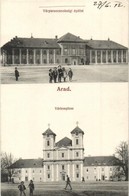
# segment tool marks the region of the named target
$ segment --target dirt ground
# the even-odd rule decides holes
[[[79,183],[76,182],[72,183],[72,187],[73,189],[71,192],[68,188],[68,190],[64,190],[65,184],[65,182],[54,183],[44,183],[40,182],[42,183],[35,184],[35,187],[34,196],[127,196],[128,194],[128,182],[87,182],[83,183],[79,182]],[[2,183],[1,190],[1,196],[18,196],[19,194],[18,188],[18,184],[12,184]],[[26,190],[26,196],[29,196],[29,192],[28,185],[29,184],[25,183],[27,189]]]
[[[65,67],[68,72],[69,68],[72,68],[73,72],[73,76],[72,83],[77,83],[96,82],[127,82],[128,80],[128,65],[127,65],[121,64],[123,65],[102,65],[74,66],[65,66]],[[13,66],[9,66],[1,67],[1,83],[4,84],[30,84],[45,83],[49,83],[48,70],[51,68],[53,68],[53,66],[49,67],[51,66],[27,66],[23,65],[25,66],[17,66],[20,73],[19,81],[15,81],[14,71],[15,67]],[[67,81],[65,82],[69,82],[67,77]]]

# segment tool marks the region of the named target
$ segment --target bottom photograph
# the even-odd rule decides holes
[[[74,196],[118,196],[124,196],[128,195],[128,116],[128,93],[126,84],[113,85],[107,84],[84,84],[77,86],[71,86],[71,95],[65,92],[61,93],[54,93],[56,87],[52,86],[48,91],[48,85],[44,86],[40,86],[31,85],[32,89],[27,85],[23,85],[19,88],[10,85],[2,86],[2,126],[1,124],[2,132],[1,175],[1,196],[31,195],[42,196],[47,195]]]

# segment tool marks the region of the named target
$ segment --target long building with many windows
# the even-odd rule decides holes
[[[105,40],[86,40],[82,39],[78,36],[76,36],[70,33],[68,33],[63,36],[59,38],[56,35],[54,39],[42,38],[35,38],[31,36],[31,38],[21,38],[17,36],[10,41],[3,45],[1,49],[2,59],[2,64],[5,65],[47,65],[47,64],[51,65],[55,64],[72,65],[78,65],[101,64],[122,64],[127,63],[127,52],[128,48],[115,42],[110,40],[111,39]]]
[[[92,156],[84,157],[84,152],[83,139],[84,133],[77,125],[71,132],[71,139],[66,137],[57,142],[56,141],[56,135],[49,127],[43,134],[43,158],[35,159],[20,159],[9,167],[14,170],[13,176],[14,182],[18,182],[22,180],[25,181],[33,180],[38,182],[61,181],[66,180],[66,175],[69,175],[71,181],[82,181],[82,179],[86,181],[90,180],[94,181],[101,180],[108,180],[112,179],[113,173],[115,166],[115,156]]]

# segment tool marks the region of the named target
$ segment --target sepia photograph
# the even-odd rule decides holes
[[[128,82],[128,15],[128,2],[125,0],[121,2],[113,0],[111,2],[105,1],[86,0],[76,1],[71,0],[70,2],[57,0],[53,2],[52,0],[32,1],[29,0],[25,1],[21,0],[9,1],[6,0],[1,3],[1,59],[1,84],[23,84],[50,83],[71,82],[75,83],[98,82]]]
[[[128,0],[119,1],[113,0],[109,1],[99,0],[18,0],[1,0],[1,12],[0,16],[1,22],[0,48],[1,80],[1,112],[0,110],[1,131],[1,196],[128,196],[128,82],[128,54],[129,48],[128,29]]]
[[[64,196],[81,195],[87,196],[88,195],[113,195],[128,196],[128,190],[128,137],[128,85],[122,84],[94,84],[71,84],[72,92],[61,92],[55,93],[55,87],[48,85],[10,85],[2,85],[2,109],[1,114],[2,124],[1,128],[2,132],[2,196],[8,195],[13,196],[19,195],[19,187],[25,186],[25,195],[29,195],[29,186],[34,185],[33,191],[35,196],[51,196],[60,195]]]

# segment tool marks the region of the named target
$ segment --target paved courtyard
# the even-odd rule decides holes
[[[77,83],[96,82],[127,82],[128,80],[128,65],[121,64],[123,65],[99,65],[71,66],[65,66],[66,70],[69,70],[67,69],[72,68],[74,76],[73,77],[72,83]],[[40,66],[36,65],[38,66],[17,66],[20,73],[19,81],[17,82],[15,81],[14,72],[15,67],[13,66],[9,66],[1,67],[1,83],[4,84],[17,84],[15,83],[22,84],[31,84],[44,83],[48,83],[49,81],[48,74],[48,70],[51,68],[53,68],[53,66]],[[68,78],[67,81],[65,82],[68,82]]]
[[[57,183],[58,182],[48,183],[41,183],[43,182],[36,184],[35,183],[35,187],[34,196],[127,196],[128,194],[128,182],[84,182],[86,183],[77,182],[72,183],[72,187],[73,189],[72,191],[68,190],[64,190],[65,184],[65,182],[61,182]],[[19,195],[18,188],[18,184],[12,184],[2,183],[1,190],[1,196],[17,196]],[[27,189],[26,191],[26,195],[29,196],[28,183],[25,183]]]

